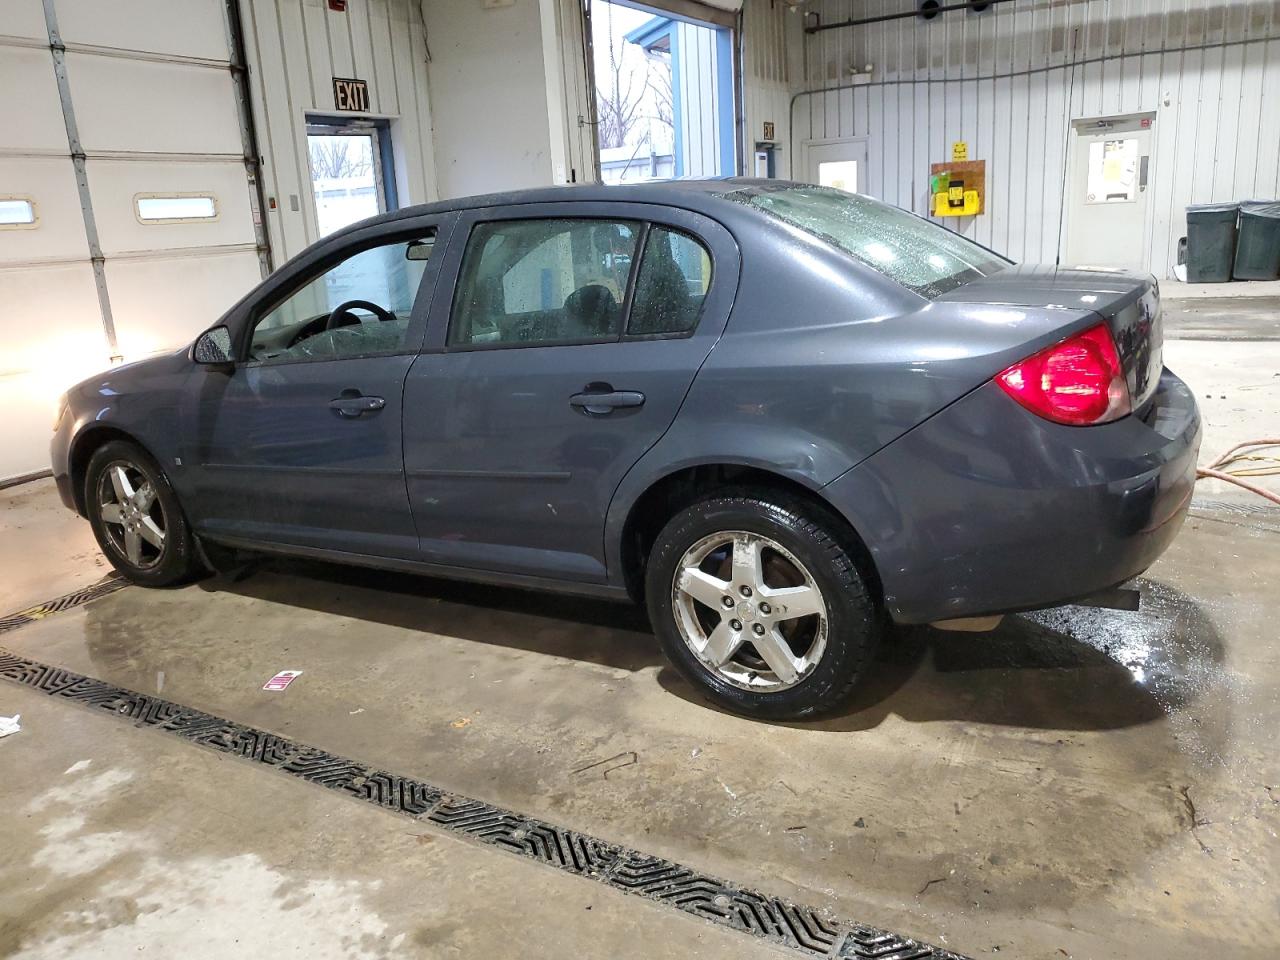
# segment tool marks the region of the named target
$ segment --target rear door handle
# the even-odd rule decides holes
[[[645,401],[644,393],[636,391],[613,391],[611,392],[585,392],[572,395],[569,402],[572,406],[592,415],[607,415],[617,408],[632,407],[640,407]]]
[[[360,395],[343,395],[329,402],[329,407],[337,412],[341,417],[354,418],[383,409],[385,405],[385,399],[381,397]]]

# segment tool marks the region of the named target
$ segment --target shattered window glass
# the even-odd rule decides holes
[[[924,297],[935,298],[974,279],[997,273],[1011,262],[960,235],[893,206],[865,197],[827,187],[797,186],[753,188],[729,194],[730,199],[743,202],[803,230],[853,256],[857,260]]]

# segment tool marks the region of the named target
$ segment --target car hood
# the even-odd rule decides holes
[[[1120,309],[1139,298],[1154,281],[1150,276],[1125,271],[1096,268],[1067,268],[1050,265],[1017,265],[988,276],[971,281],[937,298],[941,301],[1093,311],[1105,315]]]
[[[112,367],[95,374],[72,387],[70,392],[74,393],[107,396],[129,392],[139,387],[149,387],[156,378],[166,378],[176,373],[181,373],[190,369],[189,347],[184,347],[172,353],[154,356]]]

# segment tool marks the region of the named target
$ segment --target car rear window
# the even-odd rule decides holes
[[[862,263],[930,300],[970,281],[1002,270],[1011,262],[956,233],[900,209],[871,198],[832,188],[790,184],[783,186],[755,187],[730,193],[728,198],[750,205],[837,247]]]

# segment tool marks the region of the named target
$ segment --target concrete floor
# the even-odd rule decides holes
[[[1280,511],[1202,486],[1183,534],[1141,582],[1145,605],[1137,614],[1072,607],[1009,620],[989,637],[901,630],[847,713],[813,725],[766,725],[712,710],[663,663],[639,611],[624,607],[320,565],[271,561],[243,580],[212,579],[174,591],[127,589],[4,635],[0,644],[18,653],[232,718],[803,902],[970,954],[1028,957],[1272,957],[1280,943],[1280,656],[1273,629],[1280,612]],[[318,957],[640,956],[709,957],[784,955],[759,942],[223,756],[0,681],[0,714],[22,713],[23,731],[0,743],[0,955],[246,957],[272,951]],[[59,509],[47,480],[0,493],[0,611],[16,610],[96,580],[103,572],[86,524]],[[1233,373],[1235,342],[1171,343],[1172,365],[1197,389],[1240,395],[1250,377]],[[1238,423],[1206,402],[1206,451],[1217,452]],[[1270,387],[1236,402],[1273,429],[1279,405]],[[285,693],[263,693],[263,681],[286,667],[305,671]],[[634,751],[637,761],[608,773],[584,765]],[[1254,346],[1252,361],[1278,370],[1274,343]]]

